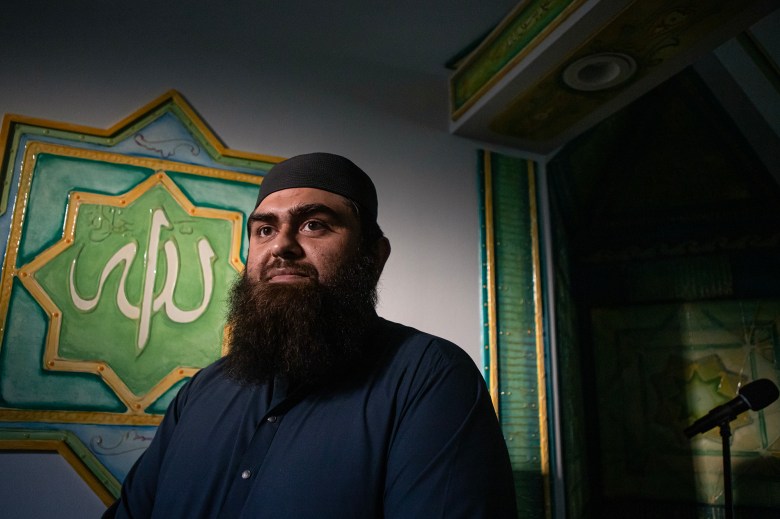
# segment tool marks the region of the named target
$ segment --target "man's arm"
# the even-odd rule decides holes
[[[125,518],[143,518],[151,516],[154,503],[158,477],[161,464],[168,444],[178,421],[180,414],[190,383],[188,382],[179,392],[168,408],[161,424],[148,448],[135,463],[124,480],[121,491],[121,497],[106,510],[102,519]]]
[[[516,517],[516,503],[511,468],[505,443],[483,379],[469,357],[450,343],[439,344],[434,340],[411,378],[389,453],[385,497],[386,518],[405,518],[409,517],[486,518],[495,519]]]

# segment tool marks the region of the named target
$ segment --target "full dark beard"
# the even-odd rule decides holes
[[[266,382],[276,375],[284,375],[293,383],[316,383],[335,378],[361,361],[365,347],[363,338],[375,315],[376,295],[376,273],[373,257],[361,254],[341,267],[339,274],[327,285],[314,282],[286,284],[273,284],[249,281],[245,273],[237,279],[230,292],[228,322],[231,331],[226,366],[228,376],[242,383],[255,384]]]

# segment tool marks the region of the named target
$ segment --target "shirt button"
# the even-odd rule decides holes
[[[249,470],[245,470],[241,473],[241,477],[242,479],[246,479],[250,478],[251,474],[251,471]]]
[[[275,423],[277,421],[278,417],[273,415],[268,417],[267,418],[267,422],[271,423]]]

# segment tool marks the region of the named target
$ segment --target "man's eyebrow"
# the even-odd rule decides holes
[[[259,213],[255,212],[249,215],[248,222],[250,226],[253,222],[272,223],[278,221],[278,217],[273,213],[268,212],[264,213]]]
[[[315,203],[309,204],[300,204],[292,207],[286,211],[291,217],[299,219],[318,214],[324,214],[334,219],[341,220],[339,213],[327,205]],[[267,223],[276,223],[279,219],[279,214],[271,212],[254,212],[249,217],[249,223],[257,221]]]
[[[334,209],[327,205],[318,203],[311,203],[309,204],[301,204],[290,208],[288,212],[291,216],[300,218],[310,216],[316,214],[324,214],[334,218],[339,218],[339,214]]]

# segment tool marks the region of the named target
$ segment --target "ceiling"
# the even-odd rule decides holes
[[[4,43],[0,48],[0,55],[14,52],[24,55],[37,55],[42,51],[64,54],[68,50],[80,50],[86,55],[126,52],[141,54],[153,51],[180,55],[183,49],[193,56],[234,55],[286,61],[292,64],[331,63],[335,66],[362,65],[436,75],[444,79],[452,72],[445,68],[445,63],[497,25],[516,5],[516,0],[399,0],[391,2],[369,2],[362,0],[334,0],[326,2],[307,0],[239,0],[228,2],[201,0],[142,0],[120,3],[97,0],[25,0],[4,5],[0,25]]]
[[[272,63],[274,70],[308,71],[311,77],[337,76],[345,79],[337,84],[343,95],[361,97],[363,101],[408,107],[401,115],[434,121],[438,128],[485,143],[545,155],[675,74],[696,59],[737,34],[775,8],[776,0],[708,0],[657,0],[652,2],[633,0],[401,0],[393,2],[367,2],[363,0],[316,2],[309,0],[270,1],[146,0],[120,4],[98,0],[29,0],[6,4],[0,22],[0,64],[6,82],[15,69],[30,74],[29,67],[63,62],[59,75],[77,77],[80,70],[90,70],[109,60],[122,59],[128,67],[141,69],[188,57],[212,65],[205,70],[218,78],[222,56],[236,56],[253,71]],[[634,59],[637,69],[628,82],[599,91],[577,92],[560,82],[565,67],[580,58],[596,52],[618,52]],[[458,102],[460,88],[476,78],[478,85]],[[455,71],[446,65],[481,43],[475,52],[459,60]],[[454,94],[446,109],[448,86]]]

